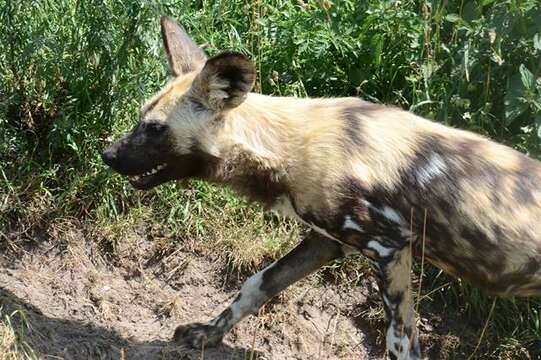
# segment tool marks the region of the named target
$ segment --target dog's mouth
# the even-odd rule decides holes
[[[148,189],[157,185],[167,180],[167,175],[169,167],[167,163],[162,163],[147,171],[139,174],[135,175],[128,176],[128,180],[135,188],[140,189]]]

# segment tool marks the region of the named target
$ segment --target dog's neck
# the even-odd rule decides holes
[[[288,171],[298,160],[298,145],[302,142],[303,134],[298,121],[294,121],[295,111],[286,110],[282,107],[275,106],[277,98],[250,93],[245,102],[240,106],[224,114],[222,119],[217,119],[214,126],[210,128],[206,138],[213,139],[213,143],[203,144],[203,150],[213,160],[209,162],[208,180],[229,185],[245,195],[266,205],[271,205],[275,198],[288,192]],[[288,97],[288,102],[299,103],[303,101]],[[298,112],[296,115],[302,117]]]

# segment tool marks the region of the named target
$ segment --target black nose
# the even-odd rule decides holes
[[[115,151],[110,150],[112,149],[106,149],[101,155],[102,159],[108,166],[112,166],[114,162],[116,157],[115,155]]]

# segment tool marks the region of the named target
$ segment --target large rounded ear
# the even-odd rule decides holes
[[[171,72],[173,76],[178,76],[194,70],[203,65],[206,61],[207,57],[203,50],[193,41],[183,28],[176,21],[171,18],[163,15],[160,20],[162,36]]]
[[[195,79],[192,85],[192,95],[209,108],[218,111],[233,108],[241,104],[253,87],[256,76],[256,71],[254,65],[247,57],[242,54],[234,52],[226,52],[211,58],[206,62],[202,70]]]

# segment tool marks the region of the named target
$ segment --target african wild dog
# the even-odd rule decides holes
[[[426,229],[425,258],[446,272],[463,278],[500,296],[533,296],[541,294],[541,163],[475,134],[443,126],[398,109],[374,104],[355,98],[307,99],[273,97],[250,93],[255,77],[254,65],[244,56],[230,51],[209,59],[173,19],[162,17],[162,34],[173,77],[168,85],[142,108],[141,121],[132,132],[109,147],[103,154],[104,161],[139,189],[148,189],[170,180],[197,178],[228,185],[267,207],[295,217],[312,228],[300,244],[284,257],[248,279],[232,304],[216,318],[205,324],[197,323],[178,327],[173,338],[197,347],[217,344],[228,330],[248,314],[254,314],[269,299],[294,282],[313,272],[325,263],[358,250],[368,257],[376,270],[388,323],[386,342],[391,357],[401,359],[420,359],[409,273],[412,255],[417,255],[422,233]]]

